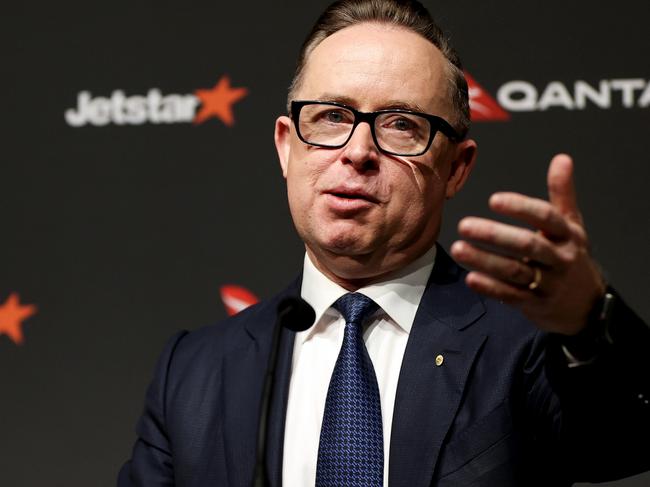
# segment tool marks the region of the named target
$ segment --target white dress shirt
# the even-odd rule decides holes
[[[316,316],[315,324],[307,330],[296,334],[294,345],[284,440],[283,467],[283,485],[287,487],[307,487],[315,484],[320,432],[329,383],[343,341],[345,322],[340,313],[330,306],[348,291],[323,275],[305,254],[301,296],[314,308]],[[373,299],[380,307],[364,331],[364,340],[377,377],[382,411],[384,450],[384,486],[388,485],[388,463],[393,411],[399,374],[409,334],[428,279],[432,270],[436,251],[435,246],[389,280],[364,287],[356,291]]]

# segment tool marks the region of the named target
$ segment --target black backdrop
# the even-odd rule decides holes
[[[220,289],[227,285],[242,286],[261,298],[271,295],[294,276],[302,262],[302,248],[289,219],[284,186],[271,138],[274,120],[283,110],[298,47],[326,2],[288,0],[258,3],[202,1],[168,2],[38,2],[2,7],[2,159],[0,175],[0,363],[0,486],[84,487],[113,485],[120,465],[130,454],[135,425],[155,360],[166,338],[179,328],[195,328],[227,316]],[[650,238],[649,216],[650,38],[646,33],[650,7],[645,0],[623,0],[601,7],[592,2],[508,2],[425,2],[452,37],[469,72],[487,95],[500,102],[509,120],[476,122],[471,133],[479,142],[479,162],[469,184],[447,209],[441,241],[447,246],[454,240],[456,221],[465,214],[486,215],[486,198],[497,189],[512,189],[544,197],[547,162],[560,150],[575,156],[580,201],[596,254],[608,277],[646,320],[650,318],[648,245]],[[230,94],[224,76],[233,88],[246,88],[231,105],[235,123],[229,126],[217,103],[200,103],[192,94]],[[93,99],[90,120],[104,125],[71,126],[81,91]],[[611,485],[638,486],[650,484],[648,474]],[[221,114],[193,124],[194,115],[210,107]],[[581,80],[597,92],[586,99]]]

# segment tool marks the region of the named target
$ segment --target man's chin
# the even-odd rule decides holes
[[[357,257],[362,257],[371,254],[375,251],[375,246],[368,242],[363,238],[358,236],[347,234],[342,234],[329,238],[320,243],[319,247],[332,256],[348,257],[352,258]]]

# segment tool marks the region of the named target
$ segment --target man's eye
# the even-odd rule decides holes
[[[392,121],[390,125],[390,127],[399,131],[404,131],[411,130],[415,128],[414,124],[409,120],[404,118],[400,118]]]
[[[346,121],[346,118],[342,112],[338,110],[330,110],[326,112],[325,113],[323,118],[327,121],[331,123],[342,123]]]

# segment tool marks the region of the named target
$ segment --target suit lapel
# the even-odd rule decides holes
[[[234,350],[224,358],[223,371],[223,389],[221,394],[223,413],[222,420],[223,424],[225,451],[229,485],[251,485],[255,463],[258,417],[261,394],[267,355],[258,342],[249,337],[248,344],[245,348]]]
[[[224,357],[222,398],[224,439],[227,464],[229,485],[251,485],[256,459],[257,436],[262,390],[271,344],[273,327],[276,321],[276,308],[281,299],[290,295],[299,295],[301,278],[297,278],[289,288],[275,298],[264,304],[254,313],[244,321],[242,347],[234,350]],[[280,486],[285,414],[289,383],[294,332],[283,330],[280,339],[274,386],[272,393],[268,422],[269,426],[267,434],[267,466],[271,486]]]
[[[467,328],[482,316],[485,311],[482,301],[464,285],[464,273],[439,246],[435,266],[417,312],[403,359],[396,396],[392,427],[389,466],[389,486],[422,487],[430,486],[442,444],[457,411],[468,374],[477,353],[486,337]]]
[[[282,483],[281,477],[283,460],[284,433],[289,389],[295,332],[284,329],[282,333],[277,365],[274,391],[269,416],[269,424],[267,450],[267,465],[271,487],[281,487]]]

